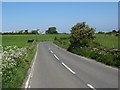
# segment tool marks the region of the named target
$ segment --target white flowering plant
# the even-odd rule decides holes
[[[19,48],[16,46],[8,46],[4,48],[3,47],[3,52],[1,53],[2,55],[2,65],[1,66],[2,70],[2,74],[1,72],[2,76],[2,81],[4,84],[13,79],[10,78],[12,78],[14,73],[17,69],[18,65],[23,62],[24,62],[25,58],[27,57],[27,53],[28,51],[26,47],[20,48]]]

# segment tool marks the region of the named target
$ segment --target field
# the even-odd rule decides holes
[[[27,41],[29,39],[35,39],[41,41],[54,41],[55,36],[56,37],[58,38],[62,37],[62,38],[66,37],[67,38],[71,36],[68,34],[59,34],[51,35],[53,34],[49,35],[3,35],[2,38],[2,43],[3,47],[10,45],[16,45],[20,47],[24,46],[28,44]],[[118,37],[110,35],[100,34],[96,34],[96,36],[95,41],[99,43],[105,47],[108,48],[118,48]],[[66,44],[68,42],[69,45],[69,41],[68,38],[66,42],[65,40]]]
[[[95,35],[96,37],[94,41],[98,43],[104,47],[108,49],[118,49],[118,36],[109,35],[101,34],[97,34]],[[69,38],[68,39],[64,39],[61,41],[61,45],[60,43],[59,45],[64,48],[68,48],[68,47],[70,43]],[[70,35],[66,36],[69,37],[70,37]],[[60,42],[55,42],[58,43]],[[58,36],[58,38],[59,38],[59,37]],[[64,38],[64,37],[63,36],[63,38]]]
[[[99,43],[105,47],[108,48],[116,48],[117,50],[118,46],[118,37],[113,35],[109,35],[101,34],[96,34],[96,38],[95,41]]]
[[[57,37],[67,37],[70,35],[64,34],[59,34],[51,35],[53,34],[49,35],[3,35],[2,38],[2,43],[3,47],[10,45],[16,45],[20,47],[22,47],[26,45],[28,45],[27,40],[31,39],[35,39],[39,41],[54,41],[54,38]]]

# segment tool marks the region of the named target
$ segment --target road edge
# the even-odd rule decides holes
[[[27,74],[25,78],[21,87],[21,88],[25,88],[26,90],[26,84],[29,78],[30,78],[30,74],[31,74],[34,63],[35,62],[38,50],[38,43],[37,45],[36,52],[33,59],[27,72]],[[27,87],[28,87],[28,86],[27,85]]]

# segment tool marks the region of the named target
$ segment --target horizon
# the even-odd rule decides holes
[[[80,22],[84,22],[91,27],[96,28],[96,32],[102,31],[103,32],[108,32],[114,30],[118,30],[118,3],[116,2],[58,2],[48,2],[50,3],[44,2],[46,3],[40,2],[3,2],[2,4],[3,28],[2,32],[10,32],[18,30],[27,29],[30,31],[35,29],[39,29],[43,31],[46,31],[48,28],[53,26],[56,27],[58,32],[63,33],[70,33],[71,28],[76,24]]]

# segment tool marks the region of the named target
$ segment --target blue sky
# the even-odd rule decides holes
[[[97,31],[111,31],[118,28],[118,3],[116,2],[95,2],[88,2],[82,3],[84,2],[74,3],[66,3],[68,2],[60,3],[55,3],[51,2],[47,3],[37,2],[36,3],[30,2],[3,2],[2,5],[2,20],[3,32],[19,30],[20,29],[28,29],[30,30],[39,28],[40,29],[43,31],[47,30],[49,27],[54,26],[58,28],[56,29],[60,32],[70,32],[71,27],[76,24],[76,23],[85,21],[88,25],[94,28],[96,28]]]

